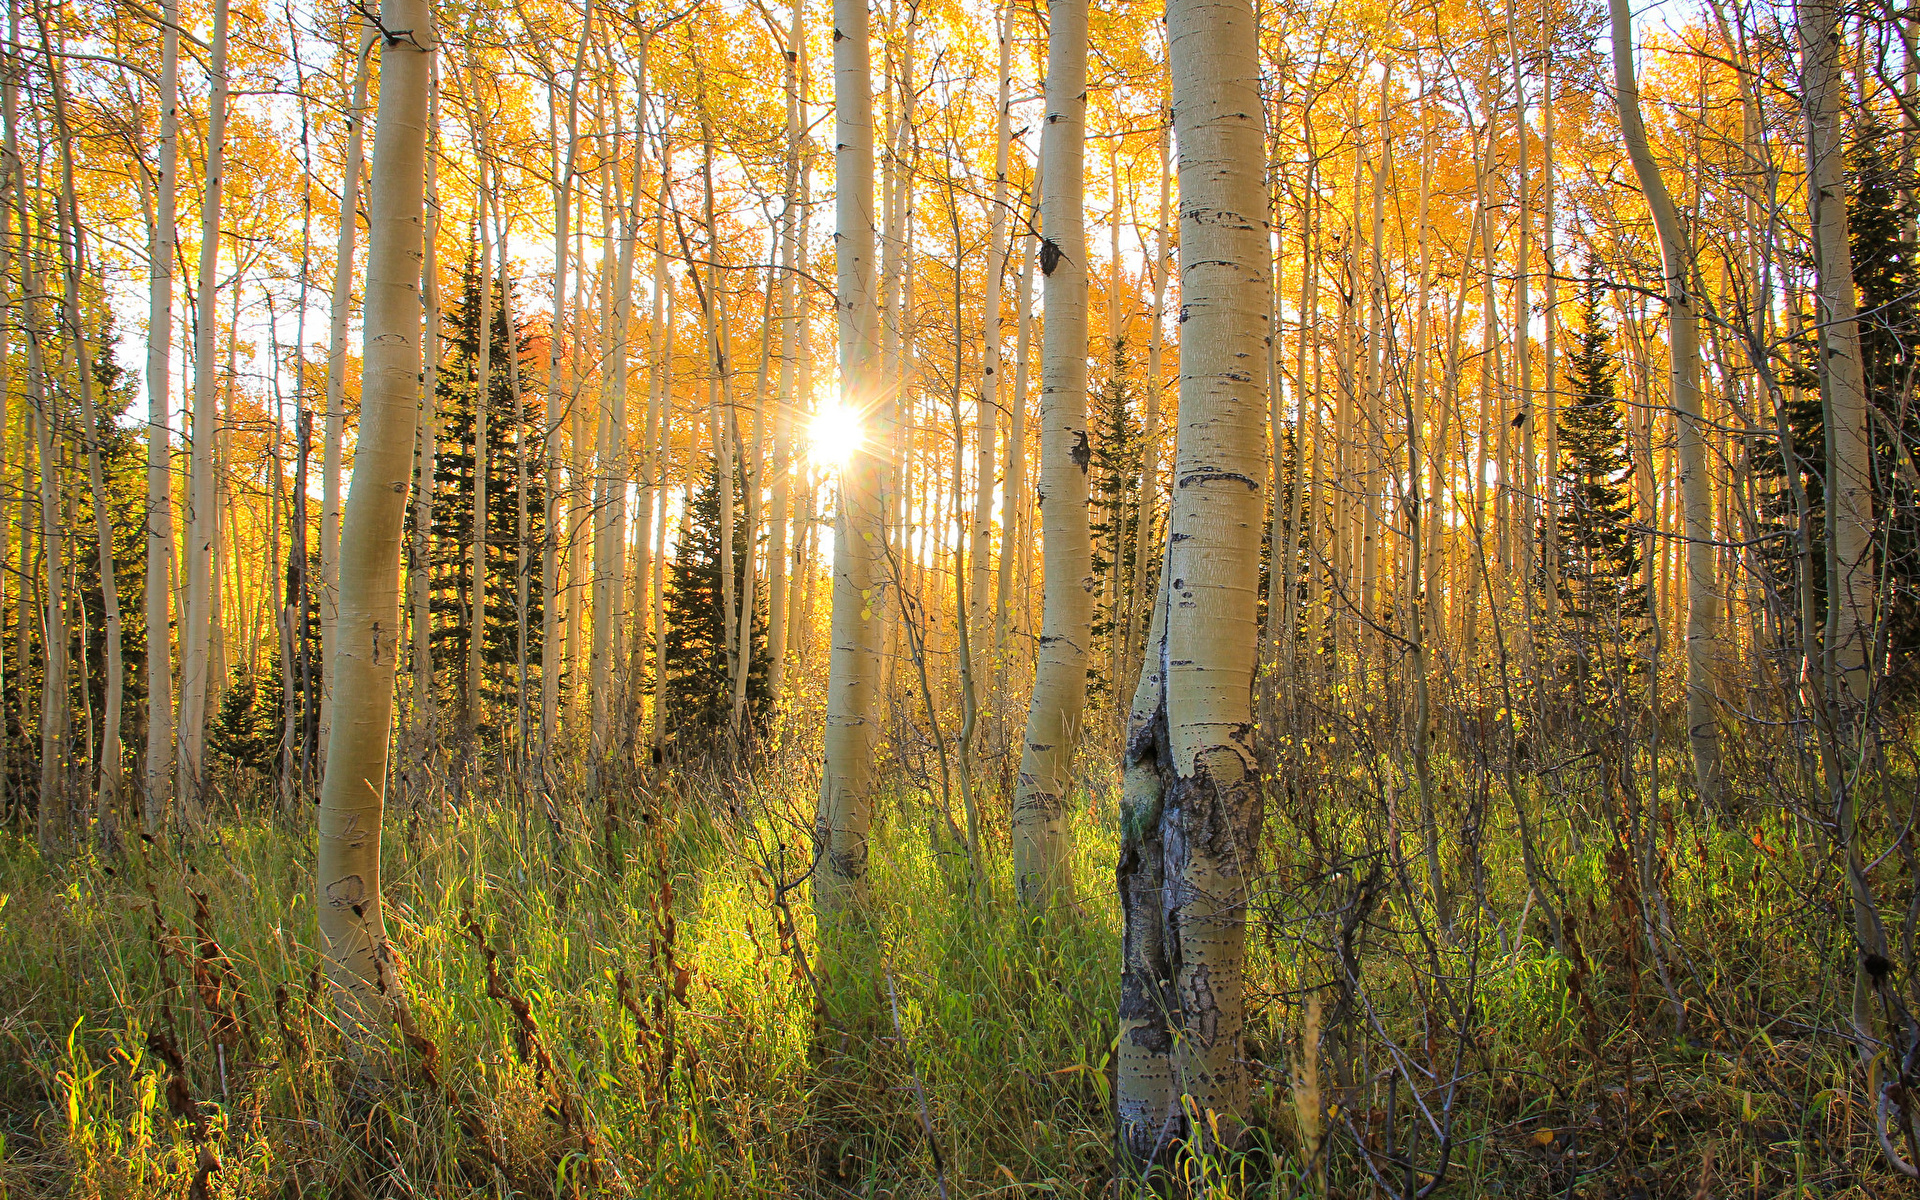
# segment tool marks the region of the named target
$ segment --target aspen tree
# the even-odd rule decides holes
[[[996,14],[998,49],[998,77],[994,123],[995,152],[985,277],[981,380],[975,431],[975,489],[972,531],[969,635],[973,642],[969,676],[981,680],[979,651],[987,628],[996,446],[1002,400],[1000,387],[1002,307],[1010,232],[1008,182],[1011,134],[1011,79],[1013,7],[1005,4]],[[1002,560],[1012,551],[1010,499],[1002,495]]]
[[[818,573],[814,557],[817,493],[816,468],[809,455],[802,454],[798,469],[801,496],[797,513],[788,590],[786,652],[800,662],[811,648],[815,592]],[[802,401],[794,416],[813,410],[811,324],[805,292],[796,292],[793,332],[796,343],[795,393]],[[810,196],[812,156],[810,149],[803,154],[798,194],[803,212]],[[799,278],[807,277],[809,261],[807,240],[800,236],[796,246],[796,271]]]
[[[1043,910],[1062,898],[1070,886],[1064,800],[1071,784],[1071,759],[1084,709],[1094,587],[1088,510],[1090,449],[1086,418],[1087,309],[1087,242],[1083,216],[1087,38],[1087,0],[1050,0],[1042,155],[1045,177],[1040,252],[1046,320],[1043,328],[1039,500],[1042,520],[1044,596],[1035,677],[1012,808],[1014,873],[1020,896],[1029,907]]]
[[[1609,0],[1617,110],[1627,150],[1655,223],[1662,256],[1669,324],[1670,400],[1676,425],[1687,581],[1686,676],[1688,738],[1696,790],[1705,804],[1721,800],[1722,780],[1717,719],[1714,710],[1718,621],[1713,592],[1714,557],[1711,484],[1703,426],[1696,304],[1692,293],[1694,266],[1688,240],[1652,152],[1644,129],[1633,59],[1631,20],[1626,0]]]
[[[1015,632],[1015,608],[1018,604],[1022,619],[1017,631],[1025,633],[1032,554],[1030,548],[1031,514],[1027,496],[1028,389],[1032,327],[1032,276],[1039,238],[1031,232],[1022,241],[1021,265],[1016,296],[1016,347],[1003,501],[1008,517],[1002,544],[1014,546],[1014,553],[1002,555],[997,583],[997,610],[995,644],[996,669],[994,695],[1005,700],[1011,640]],[[1004,743],[1004,731],[997,737]]]
[[[7,181],[19,220],[20,318],[26,355],[29,435],[34,440],[41,557],[46,575],[36,614],[32,588],[21,588],[18,626],[22,632],[21,661],[27,661],[26,631],[39,619],[42,631],[43,663],[39,713],[39,753],[35,832],[37,847],[43,856],[54,852],[64,840],[68,827],[67,766],[69,660],[66,615],[64,526],[59,509],[53,430],[54,411],[47,396],[44,337],[38,309],[43,287],[32,237],[35,223],[28,204],[24,164],[18,153],[14,77],[10,72],[5,87],[5,126]],[[32,562],[31,510],[23,496],[20,514],[21,561]],[[9,7],[9,44],[20,45],[19,6]]]
[[[204,809],[205,751],[210,695],[217,673],[210,675],[210,656],[218,614],[213,559],[217,517],[215,462],[217,431],[216,392],[217,274],[227,115],[226,45],[228,0],[215,0],[209,60],[211,87],[197,285],[191,454],[186,521],[186,594],[183,614],[179,743],[180,792],[184,816],[197,821]]]
[[[351,25],[358,47],[349,103],[344,167],[341,185],[335,263],[329,313],[329,339],[322,460],[322,504],[320,538],[321,576],[319,619],[321,638],[321,704],[318,743],[323,759],[332,719],[334,633],[337,619],[338,560],[340,535],[348,330],[353,296],[353,270],[359,218],[359,200],[364,158],[363,135],[366,120],[369,64],[377,30],[356,20]],[[182,691],[182,736],[188,699]]]
[[[1805,109],[1809,215],[1813,233],[1818,327],[1822,349],[1819,374],[1828,445],[1829,571],[1825,664],[1837,695],[1855,710],[1866,703],[1870,692],[1874,634],[1873,483],[1857,305],[1851,252],[1842,114],[1847,98],[1839,62],[1841,14],[1831,0],[1804,0],[1798,6],[1798,34],[1802,58],[1802,101]]]
[[[178,0],[165,0],[163,7],[162,60],[159,87],[160,128],[158,169],[155,179],[156,207],[149,240],[149,309],[146,375],[148,398],[144,608],[147,655],[147,728],[142,793],[142,831],[148,838],[158,838],[173,794],[173,683],[168,578],[173,539],[171,470],[171,366],[178,143]]]
[[[1266,477],[1264,370],[1269,259],[1258,55],[1251,4],[1240,0],[1177,0],[1168,6],[1169,48],[1179,179],[1182,320],[1179,413],[1166,565],[1156,606],[1165,612],[1139,691],[1129,732],[1119,874],[1124,934],[1117,1082],[1117,1152],[1123,1171],[1145,1169],[1176,1139],[1207,1149],[1238,1144],[1249,1104],[1243,983],[1249,873],[1257,862],[1262,799],[1256,764],[1252,696],[1259,638],[1257,604]]]
[[[1152,535],[1158,489],[1162,357],[1164,345],[1164,308],[1170,257],[1168,234],[1171,173],[1169,169],[1171,122],[1165,121],[1158,137],[1159,184],[1155,242],[1151,268],[1153,295],[1148,338],[1139,507],[1135,539],[1135,559],[1125,620],[1132,631],[1144,606],[1150,552],[1155,540]],[[1288,606],[1291,610],[1292,553],[1286,556]],[[1124,643],[1129,646],[1143,645],[1130,631]]]
[[[553,314],[549,335],[544,495],[545,518],[541,558],[542,642],[539,720],[536,765],[544,791],[558,724],[562,672],[571,665],[570,657],[577,649],[578,605],[569,603],[566,642],[560,638],[561,602],[559,571],[562,490],[560,484],[560,422],[574,407],[574,397],[563,395],[561,359],[566,340],[578,340],[578,330],[569,327],[567,292],[573,187],[579,157],[579,92],[595,17],[595,0],[586,0],[567,93],[564,166],[555,161],[553,192],[554,231]],[[570,511],[570,533],[578,533],[579,514]],[[549,126],[553,120],[553,85],[549,84]],[[573,430],[577,456],[580,430],[576,420]],[[558,143],[553,145],[553,158],[560,159]]]
[[[879,645],[877,558],[884,535],[880,465],[873,442],[863,435],[840,473],[834,540],[834,571],[823,780],[815,834],[814,899],[817,911],[826,918],[863,902],[866,888],[869,825],[873,799]],[[883,399],[875,372],[880,344],[880,319],[874,286],[873,131],[868,9],[865,0],[833,0],[836,197],[836,284],[841,404],[859,417],[863,431]]]
[[[659,187],[652,221],[653,254],[648,341],[648,398],[644,431],[644,472],[639,492],[636,525],[640,534],[635,569],[638,596],[632,608],[637,626],[632,645],[632,685],[635,690],[635,732],[639,731],[639,689],[645,676],[645,657],[648,645],[654,647],[656,680],[665,678],[659,666],[660,584],[664,545],[657,554],[654,546],[656,513],[662,539],[667,516],[661,477],[667,455],[663,441],[670,429],[670,412],[665,411],[670,381],[666,351],[669,283],[665,238],[665,221],[671,177],[671,149],[663,118],[659,135]],[[644,129],[646,92],[643,70],[641,93],[643,114],[638,124]],[[657,729],[658,709],[653,716]]]
[[[60,221],[60,246],[65,269],[65,300],[70,350],[77,382],[87,454],[89,493],[95,521],[96,545],[104,624],[105,656],[105,706],[97,756],[96,814],[101,826],[103,844],[113,845],[113,824],[117,816],[122,749],[121,728],[124,681],[121,612],[113,552],[113,509],[109,502],[101,458],[101,425],[94,396],[95,365],[89,349],[81,301],[81,280],[85,262],[85,231],[80,221],[74,182],[73,141],[67,122],[65,92],[59,72],[52,74],[52,92],[55,126],[61,142],[61,178],[64,212]],[[53,52],[44,22],[41,28],[42,45],[51,62]]]
[[[430,74],[437,38],[425,0],[384,0],[379,21],[384,33],[368,210],[361,421],[352,484],[344,507],[335,683],[338,721],[328,744],[320,797],[317,878],[320,928],[341,1027],[362,1062],[405,997],[385,928],[381,891],[381,833],[400,635],[399,564],[423,375],[421,291]]]
[[[485,141],[484,110],[468,112],[473,137],[476,178],[475,212],[479,301],[474,432],[472,534],[468,607],[468,641],[464,680],[466,736],[473,739],[482,721],[482,659],[486,605],[489,488],[488,433],[492,370],[493,291],[489,161]],[[478,108],[477,71],[469,58],[467,93]]]
[[[787,154],[779,245],[780,371],[777,386],[768,545],[768,703],[777,712],[781,704],[788,658],[788,628],[791,618],[788,591],[788,546],[791,494],[793,420],[799,403],[795,390],[800,319],[796,253],[800,236],[800,166],[804,140],[802,65],[805,59],[805,3],[795,2],[784,53]]]
[[[595,508],[595,541],[591,718],[595,767],[612,751],[615,733],[610,723],[616,710],[613,671],[618,652],[618,635],[625,623],[624,613],[627,539],[628,443],[627,388],[629,327],[632,319],[632,288],[635,246],[638,235],[638,204],[644,162],[637,130],[633,152],[632,208],[622,208],[619,250],[610,308],[608,342],[604,358],[601,417],[597,441],[600,460]],[[644,96],[646,49],[643,41],[639,88]],[[615,146],[621,141],[616,121]]]
[[[423,252],[420,270],[424,325],[421,347],[423,370],[419,399],[417,478],[414,506],[413,557],[407,573],[412,603],[412,737],[416,785],[428,776],[428,761],[438,744],[438,722],[431,649],[430,562],[434,465],[437,455],[436,403],[441,314],[438,280],[437,238],[439,225],[438,158],[439,65],[436,57],[430,69],[424,190]],[[484,526],[476,526],[473,535],[477,545],[484,543]],[[490,331],[483,324],[479,338],[483,344],[490,339]],[[476,455],[476,473],[484,449],[482,445]]]

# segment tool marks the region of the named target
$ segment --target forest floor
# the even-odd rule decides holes
[[[926,791],[891,793],[874,839],[870,925],[823,956],[802,884],[813,786],[802,768],[776,794],[704,776],[547,816],[492,797],[389,810],[386,917],[406,968],[407,1028],[363,1074],[347,1069],[318,968],[310,823],[234,815],[164,853],[43,859],[15,832],[0,854],[0,1198],[185,1196],[859,1196],[1111,1196],[1111,1050],[1118,957],[1115,781],[1103,776],[1075,794],[1077,908],[1030,918],[1011,900],[1004,835],[987,837],[977,880]],[[1190,1191],[1219,1196],[1402,1196],[1459,1196],[1830,1197],[1904,1194],[1875,1143],[1862,1074],[1839,1036],[1850,984],[1831,888],[1800,875],[1801,834],[1777,811],[1668,824],[1655,870],[1675,935],[1650,942],[1620,843],[1537,831],[1564,894],[1563,953],[1505,840],[1448,837],[1442,869],[1464,880],[1442,914],[1421,899],[1422,854],[1340,852],[1326,815],[1301,821],[1276,802],[1250,945],[1248,1053],[1257,1082],[1247,1154],[1176,1164]]]

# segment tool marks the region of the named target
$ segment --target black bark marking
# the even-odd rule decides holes
[[[1194,484],[1219,481],[1236,480],[1247,485],[1252,492],[1259,492],[1261,483],[1246,475],[1238,472],[1213,471],[1209,472],[1196,472],[1182,477],[1178,485],[1183,488]]]
[[[1085,474],[1089,471],[1091,456],[1090,443],[1086,431],[1082,430],[1075,433],[1076,442],[1070,452],[1070,456],[1078,468]]]
[[[1050,238],[1042,237],[1039,258],[1043,275],[1050,277],[1064,257],[1063,253],[1057,244]]]

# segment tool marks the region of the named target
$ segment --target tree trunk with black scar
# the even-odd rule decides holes
[[[1124,938],[1116,1081],[1117,1157],[1123,1171],[1142,1171],[1179,1141],[1210,1149],[1238,1143],[1248,1105],[1243,984],[1248,877],[1258,860],[1261,801],[1253,742],[1252,692],[1258,645],[1257,603],[1264,514],[1268,239],[1262,169],[1264,139],[1253,12],[1247,0],[1174,0],[1167,12],[1179,178],[1182,288],[1178,430],[1166,563],[1127,743],[1119,872]]]

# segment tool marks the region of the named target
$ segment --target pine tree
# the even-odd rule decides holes
[[[1647,611],[1646,585],[1640,577],[1640,550],[1632,528],[1634,500],[1630,485],[1633,469],[1618,391],[1618,368],[1610,347],[1610,335],[1599,309],[1599,287],[1591,278],[1598,268],[1590,262],[1588,287],[1582,304],[1582,326],[1567,365],[1568,400],[1559,417],[1560,444],[1564,457],[1557,469],[1558,510],[1554,522],[1560,565],[1558,596],[1574,674],[1581,679],[1601,668],[1600,655],[1620,652],[1635,637]]]
[[[663,657],[668,706],[663,719],[684,756],[697,756],[704,747],[721,744],[713,736],[724,729],[729,718],[731,666],[727,650],[727,623],[722,584],[721,525],[717,467],[710,462],[706,478],[695,494],[669,570],[665,598],[667,625]],[[758,603],[751,623],[753,652],[746,697],[746,719],[751,727],[765,709],[767,690],[766,622]],[[735,595],[742,595],[745,572],[753,555],[743,546],[734,547]],[[743,505],[745,481],[736,465],[735,476],[736,531],[746,528]]]
[[[536,564],[545,522],[542,499],[543,409],[536,392],[523,389],[524,426],[516,430],[508,348],[506,287],[495,278],[488,382],[485,399],[486,448],[482,459],[475,449],[481,391],[478,379],[480,303],[479,263],[470,255],[464,267],[459,298],[444,308],[443,353],[436,379],[439,431],[435,459],[429,594],[432,658],[443,705],[451,710],[466,702],[463,692],[471,626],[472,545],[476,460],[484,462],[488,492],[485,601],[481,628],[482,692],[476,723],[484,743],[497,720],[510,713],[516,690],[518,620],[513,577],[517,561],[518,509],[514,493],[522,455],[528,463],[528,561]],[[537,679],[542,659],[540,588],[528,589],[529,669]],[[529,379],[530,338],[518,320],[511,341],[522,363],[521,379]],[[516,301],[510,306],[516,314],[524,307]]]
[[[1906,235],[1912,216],[1906,197],[1914,182],[1887,154],[1890,135],[1870,122],[1860,129],[1849,153],[1849,232],[1860,313],[1859,336],[1867,405],[1883,419],[1870,421],[1870,439],[1875,465],[1873,479],[1882,568],[1890,577],[1885,636],[1894,664],[1909,663],[1920,648],[1920,521],[1910,489],[1899,481],[1914,468],[1908,451],[1920,433],[1920,413],[1915,413],[1912,395],[1920,362],[1920,298],[1920,268],[1916,264],[1916,248]],[[1899,446],[1888,435],[1888,424],[1907,414]],[[1902,673],[1908,686],[1917,681],[1910,670]]]
[[[1091,448],[1093,564],[1097,600],[1092,630],[1095,638],[1107,644],[1107,654],[1093,657],[1099,665],[1089,665],[1088,678],[1092,691],[1105,692],[1119,672],[1107,670],[1119,649],[1117,642],[1124,632],[1138,530],[1143,462],[1142,431],[1133,413],[1126,338],[1115,338],[1108,383],[1094,398],[1093,443]]]

